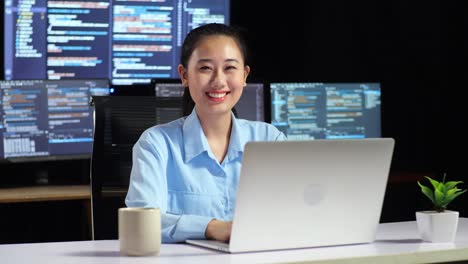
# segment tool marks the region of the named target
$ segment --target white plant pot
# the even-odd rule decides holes
[[[416,219],[419,232],[422,240],[429,242],[453,242],[455,238],[456,233],[458,224],[459,212],[455,211],[446,210],[442,213],[435,211],[424,211],[416,212]]]

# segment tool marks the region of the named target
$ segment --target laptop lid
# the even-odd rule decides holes
[[[364,243],[368,243],[374,240],[381,212],[394,145],[394,140],[390,138],[371,139],[324,140],[269,142],[249,142],[245,147],[229,249],[230,252],[241,252]]]

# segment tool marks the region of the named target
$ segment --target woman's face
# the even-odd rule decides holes
[[[192,97],[196,105],[197,114],[203,116],[216,115],[230,113],[242,94],[243,88],[246,84],[246,79],[250,71],[249,67],[245,66],[241,52],[235,40],[226,36],[210,36],[202,39],[194,50],[188,62],[186,70],[182,65],[179,65],[179,71],[184,86],[188,86]]]

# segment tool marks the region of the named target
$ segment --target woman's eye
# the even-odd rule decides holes
[[[229,66],[228,66],[224,69],[228,70],[232,70],[236,69],[236,67],[231,65]]]
[[[208,70],[211,68],[208,66],[202,66],[201,65],[200,70]]]

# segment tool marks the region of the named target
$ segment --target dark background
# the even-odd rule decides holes
[[[444,1],[440,0],[412,1],[395,0],[369,1],[322,0],[306,1],[269,1],[231,0],[231,24],[247,29],[252,62],[251,80],[270,82],[279,81],[342,82],[380,82],[382,89],[382,129],[384,137],[392,137],[397,141],[382,216],[381,222],[415,220],[414,211],[429,209],[431,204],[421,195],[416,183],[426,175],[440,178],[446,172],[449,180],[468,180],[465,165],[467,138],[465,128],[467,121],[465,106],[468,102],[462,94],[467,87],[468,59],[468,19],[462,1]],[[87,176],[89,163],[77,160],[79,168],[72,170],[69,162],[53,162],[56,176],[52,177],[52,183],[66,181],[65,176],[82,183],[89,183]],[[84,235],[75,234],[81,223],[76,223],[77,229],[70,230],[68,238],[63,236],[64,228],[55,221],[41,220],[41,225],[54,230],[47,238],[31,235],[6,241],[21,242],[45,240],[80,240]],[[468,194],[464,194],[451,204],[451,209],[460,211],[461,216],[468,217],[467,208]],[[0,183],[8,181],[17,182],[4,176],[16,174],[19,167],[8,164],[0,164]],[[54,214],[67,211],[71,204],[57,203],[54,206],[43,206],[55,220]],[[0,220],[0,224],[6,221],[8,226],[15,219],[23,217],[25,207],[11,209],[10,220]],[[25,179],[31,178],[35,172],[23,172]],[[36,211],[37,205],[21,205]],[[78,216],[62,222],[77,222]],[[36,168],[38,164],[31,166],[25,163],[24,167]]]
[[[466,120],[463,104],[465,100],[460,94],[466,83],[464,79],[467,72],[467,18],[463,8],[452,1],[333,1],[295,1],[294,5],[274,4],[264,11],[259,4],[244,5],[232,3],[232,24],[243,26],[249,30],[251,53],[253,58],[252,77],[270,81],[357,82],[376,81],[382,84],[382,128],[384,137],[394,137],[396,141],[393,169],[408,172],[448,172],[450,177],[463,177],[458,150],[463,152],[462,144],[466,145],[463,126]]]
[[[382,131],[384,137],[393,137],[396,141],[394,156],[381,221],[385,222],[415,220],[414,211],[431,209],[428,200],[421,194],[416,182],[426,175],[441,179],[445,172],[449,180],[468,180],[465,165],[467,141],[464,128],[467,124],[466,97],[461,95],[467,85],[468,61],[468,19],[462,1],[441,1],[437,0],[419,1],[370,1],[320,0],[283,2],[232,1],[231,24],[246,28],[248,32],[252,63],[252,78],[268,81],[355,82],[380,82],[382,89]],[[467,216],[468,195],[459,196],[449,208],[460,211],[461,216]]]

